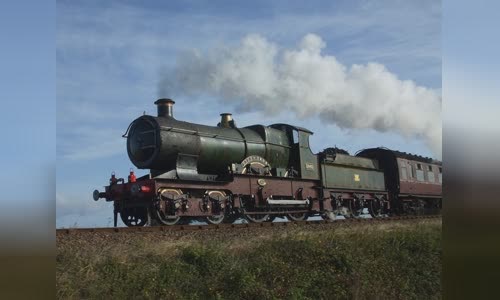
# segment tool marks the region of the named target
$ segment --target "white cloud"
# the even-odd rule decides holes
[[[401,80],[382,65],[375,63],[345,67],[334,56],[323,54],[322,50],[327,45],[319,36],[312,34],[305,35],[296,49],[288,49],[278,52],[279,47],[259,35],[254,34],[244,38],[238,47],[214,49],[205,55],[197,51],[185,54],[170,73],[176,76],[166,76],[160,82],[160,96],[175,94],[201,95],[208,94],[220,98],[222,102],[236,106],[241,111],[259,111],[266,114],[275,114],[285,110],[293,112],[299,119],[320,117],[324,121],[344,128],[365,129],[374,129],[381,132],[393,131],[406,136],[423,137],[436,156],[441,157],[441,97],[436,91],[420,86],[409,80]]]

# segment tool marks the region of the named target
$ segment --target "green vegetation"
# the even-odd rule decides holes
[[[441,290],[440,280],[442,255],[440,221],[423,224],[400,226],[388,229],[380,225],[376,228],[362,227],[352,229],[330,230],[301,229],[278,233],[271,232],[266,235],[259,232],[248,232],[240,236],[183,240],[178,237],[172,240],[142,235],[124,236],[122,241],[109,241],[103,238],[97,242],[78,240],[60,243],[58,236],[57,275],[58,298],[123,299],[301,299],[429,299],[440,298]]]

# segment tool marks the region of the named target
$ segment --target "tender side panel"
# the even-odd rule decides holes
[[[321,163],[321,169],[324,188],[336,188],[356,190],[367,190],[384,191],[385,189],[384,173],[381,171],[373,169],[367,169],[354,167],[346,165],[342,165],[329,163]]]

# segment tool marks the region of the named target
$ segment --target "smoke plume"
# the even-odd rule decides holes
[[[293,111],[299,119],[318,117],[325,122],[349,129],[362,129],[371,128],[381,132],[392,131],[408,137],[422,138],[437,157],[441,157],[441,96],[434,90],[419,86],[409,80],[401,80],[379,63],[357,64],[347,67],[338,62],[334,56],[322,54],[322,50],[326,45],[319,35],[307,34],[301,41],[296,49],[280,50],[278,46],[257,35],[247,35],[237,47],[217,49],[205,54],[195,50],[185,53],[179,57],[173,70],[165,73],[159,84],[160,95],[212,95],[242,111],[260,111],[271,114],[285,110]]]

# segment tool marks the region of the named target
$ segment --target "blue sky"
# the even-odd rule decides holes
[[[46,37],[55,34],[55,22],[50,26],[42,26],[38,35],[34,36],[28,35],[33,26],[46,21],[45,16],[40,16],[35,10],[50,11],[55,19],[55,12],[51,11],[53,7],[42,5],[35,5],[32,10],[27,10],[23,17],[32,21],[20,25],[11,30],[16,16],[2,15],[0,19],[0,30],[2,41],[1,51],[2,55],[1,69],[5,71],[0,73],[0,81],[3,85],[0,89],[0,94],[5,110],[2,109],[2,121],[6,125],[4,133],[5,143],[2,143],[2,157],[23,157],[23,160],[4,160],[2,166],[9,170],[16,170],[14,174],[1,173],[2,176],[17,177],[25,173],[29,166],[33,164],[40,165],[38,156],[31,152],[36,145],[48,143],[50,147],[40,147],[39,157],[53,157],[55,148],[55,136],[50,140],[45,140],[45,136],[51,136],[54,131],[54,124],[53,120],[55,109],[54,103],[46,100],[54,97],[53,83],[55,72],[55,66],[53,61],[39,58],[54,57],[53,48],[44,46]],[[18,132],[28,132],[33,133],[33,138],[27,139],[25,135],[18,134]],[[37,45],[43,45],[38,48],[39,54],[33,56],[32,49]],[[23,122],[17,113],[22,113]],[[50,159],[47,159],[46,165],[50,165]]]
[[[13,3],[3,2],[0,14],[0,87],[2,138],[0,153],[2,159],[0,179],[5,184],[0,199],[0,240],[4,241],[4,234],[16,236],[8,246],[16,245],[22,241],[33,241],[41,237],[50,242],[53,231],[54,221],[55,154],[56,146],[55,125],[55,55],[54,51],[55,21],[55,3],[17,1]],[[15,227],[16,233],[8,232]]]
[[[57,139],[57,165],[56,226],[103,226],[111,224],[112,207],[109,203],[91,201],[91,191],[106,184],[112,170],[125,177],[131,165],[126,154],[125,141],[121,136],[130,122],[144,111],[155,114],[153,103],[157,98],[160,73],[170,70],[183,51],[196,49],[202,51],[223,45],[235,45],[248,34],[257,34],[285,49],[295,47],[306,34],[313,33],[321,37],[327,46],[322,52],[333,56],[345,66],[375,62],[385,65],[388,70],[404,80],[413,80],[416,84],[441,92],[441,2],[435,1],[310,1],[306,3],[290,1],[260,1],[235,3],[231,1],[181,1],[146,2],[138,1],[57,1],[56,47]],[[315,119],[290,120],[291,114],[267,116],[254,112],[233,115],[239,126],[255,124],[291,123],[311,129],[315,134],[310,140],[314,152],[335,145],[348,149],[352,153],[366,147],[383,146],[431,156],[431,152],[422,140],[402,137],[395,133],[382,133],[371,130],[343,130],[334,125],[325,124]],[[224,105],[207,95],[206,97],[176,97],[175,115],[178,119],[205,124],[217,124],[220,112],[235,111],[231,105]]]
[[[446,89],[446,97],[444,103],[443,123],[458,128],[462,127],[471,129],[498,130],[498,113],[500,106],[498,99],[500,88],[498,81],[500,74],[500,66],[497,58],[500,51],[500,43],[494,37],[498,37],[498,13],[500,9],[500,2],[481,0],[471,5],[465,1],[460,1],[448,4],[443,15],[443,58],[443,66],[445,70],[443,79]]]

